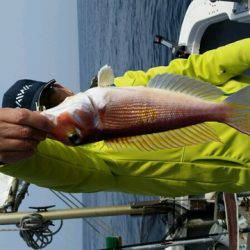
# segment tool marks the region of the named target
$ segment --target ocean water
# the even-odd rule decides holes
[[[171,41],[177,42],[180,30],[181,24],[190,0],[78,0],[78,16],[80,63],[80,78],[82,91],[86,89],[90,86],[90,80],[98,71],[101,66],[107,64],[113,67],[116,76],[122,75],[126,70],[146,70],[151,67],[168,64],[171,56],[167,48],[153,44],[154,36],[158,34],[162,35]],[[91,219],[87,222],[83,221],[83,232],[84,250],[94,250],[99,249],[105,246],[105,236],[112,234],[111,229],[106,229],[111,227],[115,234],[122,236],[124,244],[130,244],[140,242],[141,226],[142,221],[140,217],[120,216],[97,219]],[[156,197],[141,196],[122,193],[101,192],[92,194],[83,194],[83,202],[87,206],[119,205],[139,201],[154,199]],[[150,237],[151,240],[157,239],[162,228],[157,228],[158,225],[154,225],[154,231]],[[92,227],[88,224],[92,223]]]

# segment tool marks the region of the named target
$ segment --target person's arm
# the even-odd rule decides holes
[[[155,76],[159,74],[170,73],[185,75],[203,80],[211,83],[217,85],[219,85],[238,75],[242,74],[246,70],[250,68],[250,38],[247,38],[230,44],[207,52],[201,55],[197,55],[193,54],[187,59],[176,59],[170,62],[169,66],[162,66],[149,69],[147,72],[141,71],[127,71],[123,76],[115,78],[115,84],[118,86],[126,86],[147,85],[148,81]]]

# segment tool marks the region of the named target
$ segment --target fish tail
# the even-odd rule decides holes
[[[232,111],[226,120],[226,122],[229,126],[233,127],[243,133],[250,135],[250,86],[247,86],[229,97],[225,100],[225,103],[227,103],[232,107]]]

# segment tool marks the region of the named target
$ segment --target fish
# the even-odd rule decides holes
[[[223,123],[228,125],[245,134],[250,135],[250,85],[227,97],[224,101],[217,101],[219,97],[223,96],[224,92],[212,84],[195,79],[186,76],[166,73],[158,75],[151,79],[147,86],[113,87],[113,74],[109,67],[104,68],[104,77],[99,76],[99,80],[103,78],[104,80],[99,81],[98,86],[79,93],[73,96],[67,97],[62,103],[55,107],[41,112],[52,121],[56,125],[51,132],[53,138],[67,145],[76,146],[83,144],[95,142],[103,140],[107,146],[115,150],[129,149],[133,150],[148,151],[160,150],[168,148],[176,148],[214,141],[220,142],[220,138],[211,128],[208,123],[213,122]]]

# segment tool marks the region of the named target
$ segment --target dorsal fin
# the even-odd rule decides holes
[[[193,145],[197,144],[204,143],[211,141],[220,141],[220,140],[210,127],[203,123],[204,124],[198,124],[178,129],[166,131],[166,132],[155,133],[143,135],[124,137],[107,140],[105,142],[107,146],[112,148],[113,150],[128,149],[143,151],[153,151],[165,149],[170,148],[176,148]]]
[[[103,66],[98,72],[98,87],[105,87],[114,86],[114,76],[113,71],[111,67],[107,65]]]
[[[179,92],[187,94],[207,100],[214,100],[223,95],[223,91],[209,83],[201,81],[201,80],[194,79],[186,76],[173,74],[160,74],[162,75],[158,75],[149,81],[148,86],[148,87],[165,89],[171,91]]]

